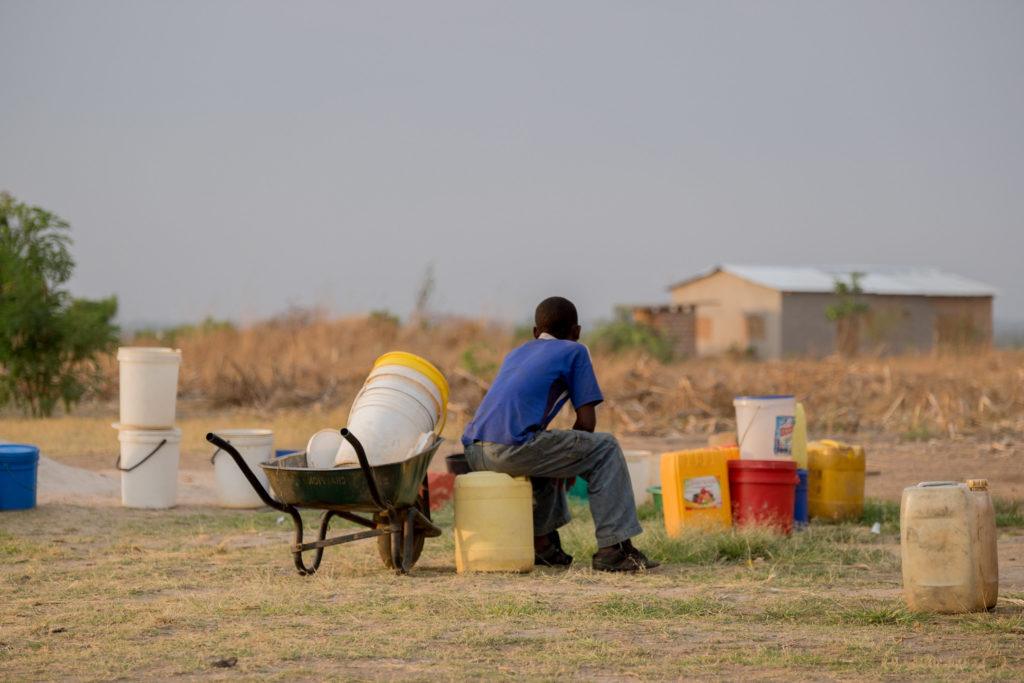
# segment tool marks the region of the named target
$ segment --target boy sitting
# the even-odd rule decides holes
[[[632,545],[630,538],[643,532],[637,517],[630,479],[623,453],[616,439],[611,434],[595,434],[596,420],[595,406],[603,400],[586,347],[579,343],[580,331],[576,307],[564,297],[551,297],[540,303],[535,312],[534,339],[510,352],[463,436],[467,460],[472,469],[501,472],[514,476],[529,476],[533,487],[535,564],[547,566],[569,566],[573,558],[563,551],[557,530],[571,520],[563,481],[579,476],[586,480],[599,550],[592,558],[593,569],[620,573],[659,566]],[[545,430],[568,399],[577,413],[573,430]]]

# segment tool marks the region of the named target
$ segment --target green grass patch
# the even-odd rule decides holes
[[[869,526],[879,522],[883,529],[888,532],[894,530],[898,532],[900,517],[900,502],[894,501],[873,499],[865,499],[860,523]]]
[[[628,596],[615,596],[598,603],[592,608],[596,615],[606,618],[615,618],[631,620],[644,619],[665,619],[697,616],[704,617],[718,615],[724,611],[720,602],[704,597],[681,599],[662,598],[658,596],[646,595],[630,595]]]
[[[993,504],[995,509],[996,521],[997,527],[1024,527],[1024,501],[1020,500],[1015,500],[995,498]]]

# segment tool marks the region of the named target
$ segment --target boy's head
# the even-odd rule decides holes
[[[545,332],[559,339],[565,339],[575,341],[579,341],[581,329],[578,323],[578,316],[576,308],[572,302],[562,297],[549,297],[541,302],[537,307],[535,313],[534,337],[537,338]]]

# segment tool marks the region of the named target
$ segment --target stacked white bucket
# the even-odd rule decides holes
[[[373,369],[353,403],[349,415],[347,427],[363,446],[370,464],[379,465],[401,462],[429,445],[431,438],[442,431],[446,417],[449,388],[446,380],[437,368],[421,357],[402,352],[392,352],[378,358]],[[339,444],[335,457],[330,461],[312,456],[316,451],[312,442],[307,452],[312,467],[355,466],[358,462],[354,449],[346,440]]]
[[[118,350],[120,382],[120,422],[114,426],[119,430],[120,453],[118,468],[122,474],[122,505],[135,508],[170,508],[176,504],[181,431],[175,427],[177,385],[181,358],[180,350],[144,347],[125,347]]]

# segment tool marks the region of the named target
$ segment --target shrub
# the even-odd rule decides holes
[[[586,336],[585,342],[596,351],[615,354],[631,351],[641,351],[663,362],[672,361],[672,349],[667,339],[655,329],[623,317],[613,321],[600,324]]]

